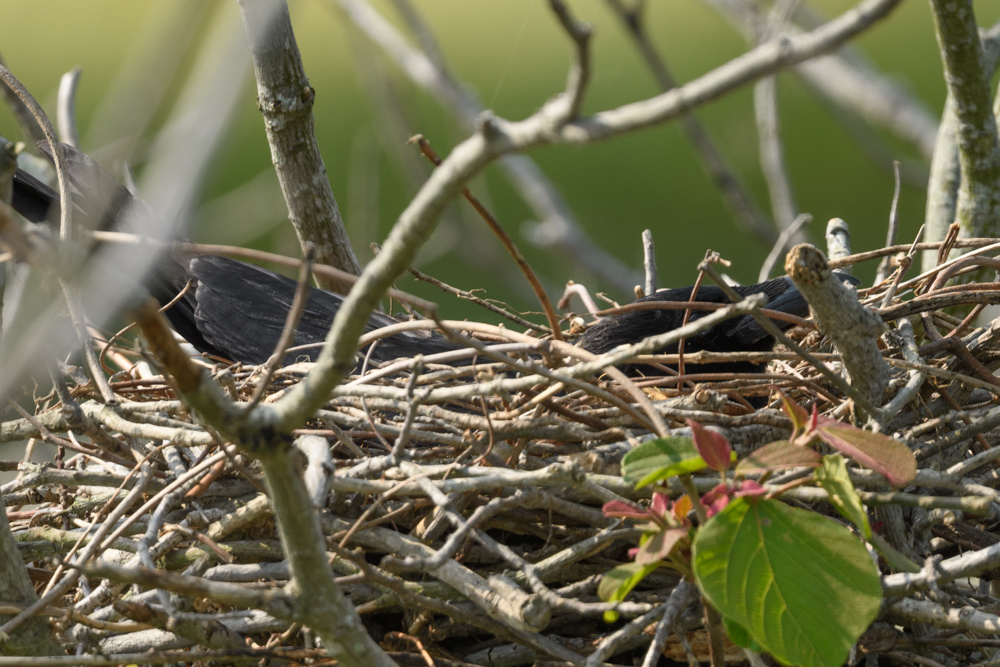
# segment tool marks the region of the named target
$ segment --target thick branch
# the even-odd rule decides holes
[[[10,530],[2,498],[0,498],[0,594],[3,600],[18,602],[34,602],[38,599]],[[38,616],[27,621],[15,632],[0,643],[0,654],[20,656],[37,655],[60,655],[64,653],[55,638],[46,619]],[[0,620],[5,622],[10,620],[9,616],[0,616]]]
[[[889,369],[878,348],[877,338],[887,328],[877,315],[863,307],[839,279],[831,279],[831,273],[825,258],[819,250],[809,244],[800,244],[791,250],[786,259],[785,270],[808,301],[819,329],[833,341],[841,355],[852,384],[874,404],[880,403],[889,378]]]
[[[291,218],[304,251],[308,243],[315,245],[317,262],[334,266],[356,275],[360,270],[327,176],[326,168],[316,144],[312,109],[316,92],[308,84],[293,32],[285,0],[239,0],[247,35],[251,45],[258,91],[258,106],[264,117],[272,157]],[[316,276],[318,284],[325,289],[346,292],[351,285],[321,276]]]
[[[957,206],[956,219],[961,225],[963,236],[996,235],[998,229],[997,216],[1000,211],[1000,141],[992,108],[988,73],[971,0],[931,0],[932,7],[948,90],[959,123],[958,132],[959,157],[962,176],[962,183]]]

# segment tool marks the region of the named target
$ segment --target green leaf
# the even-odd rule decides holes
[[[808,427],[810,420],[810,413],[790,398],[779,388],[775,388],[781,399],[785,413],[793,421],[793,433],[797,434]]]
[[[658,564],[646,565],[640,565],[636,563],[628,563],[614,568],[604,575],[597,592],[600,599],[605,602],[620,602],[647,576],[657,568]],[[604,620],[610,623],[616,621],[619,613],[615,611],[604,612]]]
[[[817,432],[824,441],[837,450],[867,467],[883,475],[895,487],[903,487],[910,483],[916,475],[917,465],[912,451],[904,444],[886,435],[863,430],[826,417],[820,417]]]
[[[728,636],[731,642],[737,646],[749,649],[757,653],[761,653],[766,650],[754,640],[746,628],[730,618],[723,616],[723,622]]]
[[[822,466],[815,471],[815,477],[822,487],[827,491],[831,503],[840,514],[860,529],[867,540],[871,540],[871,530],[866,510],[849,477],[844,457],[837,454],[823,457]]]
[[[652,484],[660,480],[683,474],[692,473],[705,468],[707,464],[698,453],[691,438],[687,437],[674,436],[645,441],[622,458],[622,475],[628,482],[635,482],[637,488]]]
[[[796,445],[786,440],[781,440],[770,443],[756,450],[738,463],[734,472],[738,475],[749,475],[795,467],[815,467],[819,465],[822,457],[819,453],[808,447]]]
[[[745,627],[750,636],[781,662],[794,665],[839,667],[846,660],[851,647],[877,616],[882,602],[879,574],[861,541],[843,526],[814,512],[793,508],[777,500],[736,499],[700,529],[693,544],[694,575],[703,594],[723,616]]]

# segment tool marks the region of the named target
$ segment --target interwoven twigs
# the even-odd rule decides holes
[[[648,432],[617,381],[587,371],[601,368],[601,361],[574,362],[544,351],[546,343],[525,337],[503,345],[503,353],[520,357],[516,367],[457,355],[446,365],[404,359],[343,383],[301,432],[328,438],[335,468],[320,515],[332,564],[363,615],[391,619],[404,610],[428,613],[427,641],[460,642],[484,631],[540,656],[581,638],[596,645],[611,636],[598,617],[610,607],[593,596],[599,576],[627,558],[639,532],[604,518],[599,505],[617,497],[643,502],[650,490],[636,490],[616,475],[617,459]],[[57,606],[75,605],[77,616],[57,622],[64,633],[108,651],[163,647],[180,637],[195,641],[196,630],[163,625],[177,603],[152,592],[154,587],[188,596],[191,614],[215,614],[236,631],[273,643],[289,625],[267,612],[282,599],[274,588],[289,577],[256,464],[230,445],[228,455],[173,394],[169,380],[115,380],[120,403],[113,408],[77,391],[80,413],[74,421],[56,408],[0,424],[0,440],[10,441],[47,433],[78,443],[80,450],[61,466],[21,463],[19,477],[1,487],[12,527],[37,581],[48,582],[54,572],[51,557],[63,558],[74,548],[92,548],[108,565],[84,567],[93,583],[86,595],[64,595]],[[1000,457],[989,450],[1000,438],[1000,415],[992,404],[998,390],[940,346],[916,358],[889,344],[882,351],[894,372],[883,406],[909,382],[912,393],[896,402],[889,427],[916,451],[922,465],[912,488],[890,492],[877,475],[860,469],[852,474],[866,504],[903,506],[908,521],[932,522],[957,520],[977,525],[1000,497],[990,463]],[[751,412],[712,393],[712,387],[766,394],[771,384],[782,384],[794,399],[835,417],[844,417],[843,396],[807,363],[781,348],[773,353],[687,354],[687,364],[727,360],[772,361],[763,376],[708,376],[692,391],[686,383],[646,380],[659,418],[676,427],[689,417],[724,430],[744,449],[788,433],[789,419],[773,408]],[[890,319],[926,312],[953,328],[959,321],[934,306],[983,303],[997,291],[982,283],[915,296],[902,289],[879,314]],[[105,453],[98,441],[77,431],[97,428],[135,458],[150,461],[143,498],[95,544],[82,530],[98,530],[140,478],[137,465]],[[648,588],[616,608],[628,619],[660,618],[677,577],[653,575]],[[998,362],[990,328],[960,334],[965,347],[987,367]],[[234,396],[248,402],[259,378],[254,368],[232,367],[222,375]],[[818,333],[802,328],[791,335],[835,369],[840,359]],[[295,384],[308,366],[301,364],[277,371],[264,402]],[[788,490],[788,497],[826,512],[825,492],[810,486]],[[134,606],[116,605],[127,582],[139,582],[151,592],[134,597]],[[985,557],[951,566],[947,576],[995,565]],[[645,362],[676,363],[675,356],[648,357],[641,346],[630,353]],[[705,492],[718,480],[696,475],[695,486]],[[775,489],[793,478],[779,475],[768,483]],[[621,350],[612,353],[616,364],[629,357]],[[866,298],[877,303],[881,292],[872,289]]]

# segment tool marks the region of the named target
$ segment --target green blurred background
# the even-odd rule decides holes
[[[141,176],[144,153],[196,63],[213,24],[241,25],[236,1],[126,0],[1,0],[0,5],[0,50],[7,64],[53,115],[59,76],[77,65],[84,70],[77,99],[82,148],[100,158],[123,154]],[[662,286],[691,284],[704,251],[710,247],[735,263],[728,273],[739,281],[754,281],[769,247],[737,228],[676,123],[594,146],[541,148],[530,154],[559,188],[577,218],[599,245],[630,266],[641,268],[640,232],[647,227],[654,231]],[[293,25],[316,98],[317,134],[333,186],[361,262],[370,259],[369,243],[382,240],[427,171],[414,175],[412,154],[384,125],[384,101],[374,102],[369,90],[387,86],[409,133],[423,133],[443,156],[466,135],[432,97],[414,87],[342,16],[334,1],[298,0],[291,3]],[[572,48],[546,5],[539,0],[424,0],[414,3],[432,29],[451,68],[488,108],[508,119],[522,119],[563,88]],[[826,219],[837,216],[849,221],[855,250],[873,249],[883,244],[893,186],[892,173],[871,161],[822,103],[791,73],[779,77],[779,102],[786,156],[799,209],[815,216],[807,234],[820,244]],[[236,112],[213,159],[189,233],[196,240],[252,246],[297,255],[299,247],[285,218],[250,74],[245,70],[233,74],[246,78]],[[524,311],[537,309],[513,263],[464,206],[456,206],[421,256],[420,269],[464,289],[480,288]],[[927,1],[905,0],[900,8],[854,43],[883,71],[924,101],[936,117],[944,102],[944,84]],[[648,28],[678,81],[687,81],[745,51],[744,38],[700,0],[651,0],[647,5]],[[569,1],[576,16],[594,24],[593,81],[584,110],[597,111],[657,94],[658,88],[617,18],[598,0]],[[534,248],[521,234],[532,214],[499,170],[493,166],[472,185],[512,235],[556,296],[567,279],[584,280],[592,291],[606,290],[620,300],[630,296],[593,280],[568,258]],[[696,112],[764,211],[771,210],[759,165],[751,87]],[[904,186],[900,205],[902,241],[910,241],[923,219],[924,189]],[[405,277],[398,286],[438,301],[448,317],[495,318]],[[130,103],[148,102],[153,90],[164,90],[164,99],[138,138],[117,114],[127,116]],[[827,16],[836,16],[855,4],[847,0],[823,0],[809,5]],[[1000,19],[1000,2],[976,2],[981,27]],[[0,109],[0,135],[21,138],[13,118]],[[180,66],[163,80],[155,66],[168,59]],[[886,144],[901,157],[920,157],[889,137]],[[398,25],[391,1],[373,4]],[[869,280],[875,267],[867,267],[860,274]]]

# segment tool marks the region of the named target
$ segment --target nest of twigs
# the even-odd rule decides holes
[[[597,653],[598,663],[633,664],[645,655],[680,579],[664,568],[616,608],[621,620],[609,625],[595,590],[604,572],[627,561],[640,533],[632,526],[604,516],[601,504],[616,498],[645,503],[650,493],[621,479],[618,461],[638,442],[650,437],[651,410],[673,429],[694,418],[723,432],[741,453],[788,435],[791,425],[777,403],[753,412],[735,394],[766,395],[777,385],[795,401],[841,420],[852,418],[842,390],[802,358],[779,345],[764,377],[718,378],[696,384],[643,377],[645,405],[619,380],[596,374],[569,381],[558,373],[565,361],[505,327],[469,326],[484,340],[513,342],[507,352],[518,365],[477,357],[464,366],[411,358],[354,375],[302,429],[294,455],[321,522],[330,564],[370,633],[400,665],[570,664]],[[86,578],[41,613],[50,616],[63,642],[119,660],[161,662],[321,658],[308,630],[261,610],[259,602],[291,577],[259,464],[251,456],[201,426],[177,397],[172,377],[112,376],[116,407],[101,401],[88,383],[40,400],[37,412],[0,424],[3,442],[36,437],[59,447],[56,463],[2,462],[19,476],[1,489],[12,531],[39,592],[67,576],[63,566],[97,539]],[[878,425],[915,451],[920,469],[913,487],[890,492],[881,476],[858,468],[854,480],[887,540],[919,562],[936,555],[951,560],[905,580],[884,579],[890,601],[859,647],[905,662],[907,653],[960,662],[986,660],[998,642],[979,635],[997,622],[991,546],[1000,541],[993,515],[974,515],[970,498],[997,497],[993,449],[1000,432],[996,400],[997,322],[974,330],[970,324],[985,304],[1000,302],[1000,283],[975,283],[942,288],[932,275],[909,282],[891,278],[860,295],[891,327],[908,318],[917,327],[915,339],[881,346],[892,371]],[[707,658],[702,609],[692,600],[670,616],[672,628],[661,655],[680,663]],[[233,397],[250,402],[261,369],[218,364],[211,371]],[[818,331],[799,327],[790,337],[837,371],[840,358]],[[269,401],[300,381],[306,367],[295,364],[276,373],[261,400]],[[837,265],[890,256],[899,248],[840,260]],[[744,661],[746,654],[730,645],[727,660]],[[975,566],[955,556],[972,551],[981,559]],[[903,603],[930,603],[918,614]],[[957,270],[977,269],[975,260],[966,260]],[[835,515],[821,500],[813,508]],[[243,604],[232,587],[247,591]],[[707,474],[695,484],[716,484]]]

